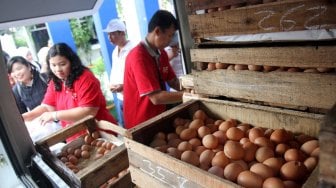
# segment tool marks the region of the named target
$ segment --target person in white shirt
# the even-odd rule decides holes
[[[131,49],[136,45],[126,38],[126,27],[124,23],[119,19],[113,19],[109,21],[107,27],[102,31],[108,33],[108,38],[111,44],[116,46],[112,53],[112,67],[110,77],[110,89],[114,94],[114,102],[117,110],[118,116],[118,121],[119,125],[124,126],[123,115],[123,83],[124,77],[125,61],[126,57]]]
[[[35,67],[38,72],[42,71],[41,70],[41,66],[38,62],[34,60],[32,54],[31,50],[27,47],[19,47],[17,50],[17,54],[18,56],[22,56],[23,57]]]

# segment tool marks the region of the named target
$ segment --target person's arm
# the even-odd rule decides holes
[[[156,91],[158,92],[154,92],[148,95],[149,98],[154,105],[163,104],[172,104],[180,102],[182,102],[182,100],[183,92],[176,92],[160,91]]]
[[[31,121],[36,118],[38,117],[45,112],[49,111],[48,110],[48,107],[45,105],[40,105],[36,107],[32,110],[28,112],[22,114],[22,116],[25,122],[26,121]]]
[[[167,81],[167,82],[169,86],[177,91],[181,91],[181,87],[180,82],[178,78],[175,78],[169,81]]]

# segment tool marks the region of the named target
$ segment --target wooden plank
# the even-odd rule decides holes
[[[193,38],[203,38],[217,36],[233,35],[252,34],[260,33],[283,32],[307,30],[326,29],[331,29],[336,28],[336,4],[334,1],[324,0],[295,0],[291,1],[281,1],[270,3],[244,7],[237,9],[231,9],[223,11],[220,11],[197,15],[189,15],[188,17],[191,34]]]
[[[190,52],[192,62],[218,62],[230,64],[262,65],[285,67],[298,67],[302,68],[317,67],[335,68],[336,66],[335,53],[336,55],[336,46],[287,46],[285,47],[262,47],[222,48],[200,49],[191,49]]]
[[[130,164],[134,167],[139,166],[142,171],[155,177],[155,179],[160,181],[164,185],[171,185],[177,187],[193,188],[196,187],[221,187],[224,185],[229,188],[232,187],[240,187],[238,185],[224,179],[220,178],[201,169],[193,166],[189,164],[176,159],[172,157],[147,146],[138,143],[132,140],[126,139],[125,143],[128,150]]]
[[[207,94],[211,95],[215,94],[228,97],[248,99],[248,100],[261,101],[273,103],[313,107],[325,109],[330,109],[336,100],[336,74],[320,74],[296,72],[297,73],[285,72],[267,72],[269,73],[249,71],[247,70],[242,71],[222,70],[215,70],[213,71],[203,71],[193,72],[195,84],[194,85],[194,89],[196,93]]]
[[[127,174],[123,176],[116,182],[110,186],[108,187],[111,188],[134,188],[133,184],[132,183],[130,172],[127,173]]]
[[[107,121],[101,120],[102,121],[97,121],[97,126],[102,129],[105,130],[110,130],[122,136],[130,137],[131,135],[127,129],[125,129],[115,124],[111,123]]]
[[[159,181],[153,178],[145,173],[139,169],[130,165],[130,167],[129,167],[132,179],[132,182],[137,185],[136,186],[135,188],[148,188],[152,187],[161,188],[167,188],[171,186],[166,186]]]
[[[245,4],[246,2],[250,2],[252,0],[186,0],[185,3],[186,10],[187,14],[196,14],[196,11],[201,10],[205,10],[213,8],[223,7],[232,6],[230,5]]]

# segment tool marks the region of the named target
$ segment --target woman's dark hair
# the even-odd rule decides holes
[[[155,28],[155,27],[159,27],[163,32],[167,29],[171,27],[172,24],[177,31],[179,28],[178,22],[176,18],[168,11],[164,10],[158,10],[152,17],[148,25],[148,32],[152,32]]]
[[[7,65],[7,71],[9,75],[12,72],[13,66],[15,63],[19,63],[26,66],[26,67],[30,67],[32,68],[31,72],[36,69],[35,68],[29,61],[27,61],[24,57],[20,56],[14,56],[8,60]]]
[[[79,57],[67,44],[63,43],[59,43],[55,44],[49,49],[46,60],[48,67],[48,75],[50,79],[54,81],[55,85],[55,90],[57,91],[61,91],[62,87],[62,80],[60,79],[51,71],[50,66],[50,58],[57,56],[61,56],[69,60],[70,62],[70,73],[66,81],[65,86],[71,89],[73,86],[74,81],[81,75],[86,68],[82,63]]]

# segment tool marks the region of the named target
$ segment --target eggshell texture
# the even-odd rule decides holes
[[[202,144],[207,148],[209,149],[213,149],[217,147],[218,143],[218,138],[211,134],[204,136],[202,140]]]
[[[169,147],[169,149],[168,147],[166,151],[167,153],[167,154],[175,158],[180,159],[182,152],[178,150],[178,149],[173,147]]]
[[[263,184],[263,188],[285,188],[285,186],[283,182],[280,178],[273,177],[269,177],[271,178],[266,178],[268,179],[264,180]]]
[[[236,182],[238,176],[243,170],[244,172],[244,168],[242,166],[237,163],[230,163],[225,167],[224,172],[224,177],[228,180],[233,181],[231,182]]]
[[[290,140],[290,136],[286,130],[284,129],[275,129],[271,135],[270,138],[270,140],[278,144],[280,143],[284,143]]]
[[[208,71],[212,71],[216,69],[216,67],[215,63],[208,63],[207,68]]]
[[[222,178],[224,177],[224,172],[223,168],[222,168],[218,166],[212,166],[209,170],[208,168],[208,172]]]
[[[227,139],[225,132],[221,131],[217,131],[213,133],[214,136],[218,138],[218,143],[222,145],[224,145]]]
[[[188,141],[192,146],[193,148],[193,150],[197,147],[203,144],[201,143],[200,139],[197,138],[193,138]]]
[[[168,133],[167,135],[167,139],[168,141],[174,139],[179,138],[179,136],[175,133]]]
[[[183,141],[181,139],[177,138],[176,139],[172,139],[168,141],[168,145],[172,147],[176,147],[177,149],[178,145]]]
[[[195,112],[193,115],[193,120],[198,119],[203,120],[201,121],[205,121],[206,120],[208,116],[207,115],[203,110],[200,109],[196,111]]]
[[[255,139],[259,137],[263,137],[264,135],[264,131],[260,128],[255,127],[251,129],[250,128],[249,135],[248,134],[250,141],[254,143]]]
[[[254,140],[254,144],[258,145],[259,147],[263,147],[263,146],[272,148],[272,149],[274,148],[274,144],[270,141],[271,140],[265,137],[259,137]]]
[[[224,152],[227,157],[233,160],[239,160],[244,158],[245,152],[242,146],[239,142],[228,140],[224,146]]]
[[[234,70],[247,70],[248,68],[248,66],[246,65],[241,64],[237,64],[234,66]]]
[[[240,139],[244,137],[244,132],[240,129],[236,127],[231,127],[226,131],[226,135],[228,139],[235,141],[239,141]]]
[[[304,165],[306,166],[308,171],[310,172],[314,170],[317,165],[318,162],[316,158],[314,157],[310,157],[308,158],[304,161]]]
[[[240,173],[237,178],[237,183],[245,187],[258,188],[262,188],[263,183],[263,179],[260,176],[253,172],[249,171],[244,171]]]
[[[294,180],[292,181],[301,180],[307,173],[307,169],[305,165],[301,162],[295,161],[291,161],[286,163],[281,167],[280,172],[281,177],[286,180]]]
[[[313,157],[319,158],[320,148],[318,147],[316,148],[315,148],[311,154],[312,158]]]
[[[197,131],[195,129],[191,128],[187,128],[187,129],[182,130],[180,134],[180,139],[183,140],[189,140],[193,138],[197,137]]]
[[[180,135],[181,132],[185,129],[187,129],[187,127],[185,126],[177,126],[175,129],[176,134]]]
[[[201,163],[203,166],[207,166],[210,167],[211,163],[212,160],[215,155],[215,154],[216,153],[211,150],[206,150],[202,152],[199,158],[200,165]]]
[[[194,120],[190,122],[189,127],[190,128],[192,128],[196,130],[202,126],[204,126],[204,121],[200,119],[194,119]]]
[[[272,168],[262,163],[256,163],[251,166],[250,171],[255,173],[259,175],[263,180],[274,176],[274,172]]]
[[[308,155],[310,155],[318,146],[319,148],[319,144],[318,140],[312,140],[305,142],[301,147],[300,149]]]
[[[226,132],[228,129],[235,126],[233,122],[232,121],[228,121],[228,120],[223,122],[219,125],[218,130]]]
[[[194,151],[199,155],[201,155],[202,152],[207,149],[208,148],[206,148],[202,145],[200,146],[198,146],[194,149],[192,150]]]
[[[289,149],[291,148],[286,144],[280,143],[282,144],[278,144],[275,149],[275,153],[279,156],[281,156]]]
[[[214,166],[218,166],[224,169],[226,165],[228,165],[230,161],[229,161],[228,157],[223,153],[225,152],[219,152],[212,158],[211,165]]]
[[[184,141],[182,142],[178,145],[177,149],[181,151],[185,151],[190,150],[191,152],[192,148],[192,146],[188,141]]]
[[[186,162],[195,166],[198,166],[199,164],[199,158],[197,154],[198,153],[196,153],[192,151],[184,151],[181,155],[181,160]]]
[[[198,128],[197,132],[199,137],[202,138],[207,135],[211,133],[211,132],[210,128],[206,126],[201,126],[203,127]]]
[[[261,71],[263,67],[259,65],[248,65],[248,70],[255,71]]]
[[[228,66],[228,64],[224,63],[216,63],[215,65],[216,69],[226,69]]]
[[[255,160],[255,155],[256,151],[258,148],[259,147],[251,142],[247,142],[243,144],[243,148],[245,152],[243,153],[245,153],[244,158],[245,161],[249,162]]]
[[[264,161],[269,158],[274,157],[274,153],[272,149],[268,147],[261,147],[259,148],[258,148],[256,152],[256,156],[255,156],[257,161],[262,163]]]
[[[263,163],[264,164],[268,166],[273,169],[274,173],[274,174],[278,174],[282,166],[285,162],[286,161],[282,158],[277,158],[274,157],[266,159]]]
[[[244,137],[240,139],[239,142],[239,143],[243,145],[248,142],[250,142],[250,140],[246,137]]]
[[[297,136],[296,135],[296,140],[301,144],[303,144],[308,141],[316,139],[313,137],[305,134],[301,134]]]
[[[306,157],[304,153],[301,151],[297,149],[292,148],[290,149],[289,149],[285,152],[284,157],[285,160],[288,161],[298,161],[302,162],[304,161]]]
[[[154,139],[150,144],[150,146],[154,148],[157,147],[162,146],[167,144],[168,143],[164,140],[160,139]],[[98,148],[98,145],[97,146]]]

